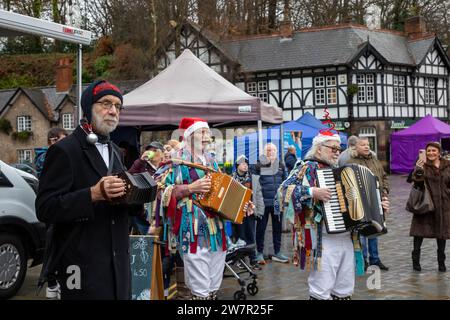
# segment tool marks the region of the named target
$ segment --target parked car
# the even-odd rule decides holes
[[[28,259],[32,260],[30,267],[41,264],[44,250],[46,230],[45,224],[38,221],[35,211],[35,201],[38,188],[38,179],[34,176],[26,172],[17,169],[7,164],[0,160],[0,299],[5,299],[14,296],[21,287],[25,278],[28,266]]]
[[[30,165],[22,163],[15,163],[10,165],[20,170],[24,171],[37,177],[37,173],[35,169]]]

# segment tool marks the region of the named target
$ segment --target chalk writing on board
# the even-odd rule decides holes
[[[153,239],[148,236],[130,236],[130,262],[132,281],[132,300],[150,300],[150,292],[152,280],[152,268],[153,246]]]

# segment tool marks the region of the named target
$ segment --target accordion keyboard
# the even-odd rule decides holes
[[[327,202],[323,202],[323,206],[325,214],[325,220],[326,228],[328,233],[341,233],[347,231],[342,213],[346,211],[345,206],[345,201],[342,194],[342,189],[340,184],[336,184],[334,176],[332,169],[317,169],[318,184],[320,188],[329,188],[331,192],[331,199]]]

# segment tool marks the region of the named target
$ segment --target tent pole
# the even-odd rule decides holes
[[[257,155],[257,159],[259,159],[259,156],[262,154],[263,150],[263,142],[262,125],[262,120],[258,120],[257,124],[258,126],[258,140],[259,154]]]
[[[77,97],[78,117],[78,121],[77,125],[79,124],[82,118],[81,98],[82,94],[82,45],[80,44],[78,45],[77,62]]]

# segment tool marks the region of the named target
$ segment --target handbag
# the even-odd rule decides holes
[[[428,188],[425,182],[425,188],[422,190],[416,187],[412,187],[409,196],[408,200],[406,204],[406,210],[414,214],[420,215],[432,213],[436,210],[430,193]]]

